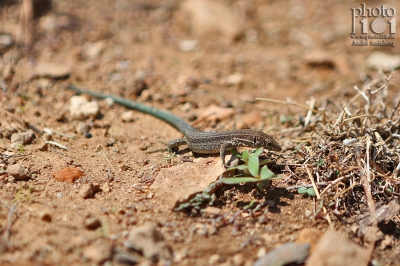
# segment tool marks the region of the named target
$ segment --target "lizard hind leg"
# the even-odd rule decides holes
[[[172,150],[176,150],[177,149],[181,146],[183,145],[187,145],[187,142],[186,138],[182,138],[178,139],[172,140],[168,143],[168,148]]]

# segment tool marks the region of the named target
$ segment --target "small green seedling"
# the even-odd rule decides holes
[[[170,153],[171,154],[167,157],[164,157],[163,160],[171,162],[169,161],[172,161],[175,156],[175,152],[174,152]]]
[[[323,166],[326,162],[324,159],[320,159],[317,164],[318,169],[319,168]]]
[[[311,187],[311,188],[302,187],[298,189],[298,193],[304,195],[308,195],[310,197],[314,197],[316,195],[315,192],[314,188]]]
[[[243,183],[256,182],[258,187],[261,188],[268,184],[271,179],[277,176],[270,170],[268,168],[266,164],[270,162],[270,160],[262,160],[260,161],[259,157],[263,151],[263,148],[259,148],[250,153],[246,150],[241,153],[237,153],[237,151],[233,151],[233,154],[246,164],[231,167],[227,169],[227,171],[234,170],[238,170],[241,176],[242,177],[224,178],[220,179],[219,182],[232,185],[237,184]]]

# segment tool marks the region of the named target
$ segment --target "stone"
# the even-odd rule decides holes
[[[272,251],[263,256],[254,263],[254,266],[272,266],[277,265],[296,264],[304,262],[308,256],[310,244],[303,244],[295,243],[291,242],[291,243],[284,244]]]
[[[236,40],[241,35],[243,31],[239,21],[235,16],[230,7],[220,2],[205,0],[188,0],[183,2],[182,1],[180,13],[184,18],[185,23],[189,22],[192,27],[193,33],[198,36],[217,37],[230,42]]]
[[[83,199],[92,198],[95,194],[96,192],[100,191],[100,185],[96,183],[88,183],[90,184],[86,184],[80,189],[79,194]]]
[[[60,181],[65,182],[74,183],[74,181],[84,175],[84,172],[76,168],[72,167],[69,167],[53,172],[52,175],[54,178]]]
[[[243,80],[244,75],[243,74],[238,72],[239,73],[235,73],[226,77],[226,84],[230,86],[237,85],[235,84],[240,84],[244,81]]]
[[[76,120],[82,120],[88,117],[94,117],[98,115],[99,111],[99,106],[97,101],[94,101],[88,102],[87,98],[83,96],[72,96],[70,100],[70,104],[69,108],[71,119]]]
[[[40,77],[60,78],[64,78],[68,77],[71,73],[69,65],[64,63],[59,63],[43,61],[39,61],[34,67],[34,74]]]
[[[16,179],[18,180],[30,178],[30,174],[29,170],[23,165],[18,163],[17,164],[11,165],[7,168],[8,175],[12,176]]]
[[[156,227],[154,223],[146,223],[146,224],[132,228],[128,236],[127,241],[124,242],[125,247],[141,252],[146,258],[151,260],[152,262],[156,262],[161,259],[166,260],[172,259],[172,253],[170,248],[165,242],[163,237]]]
[[[369,261],[369,256],[368,251],[355,244],[342,235],[337,232],[333,231],[327,231],[322,237],[319,241],[317,246],[307,261],[307,266],[326,266],[349,265],[353,265],[364,266],[368,265]]]
[[[196,51],[199,47],[199,41],[197,40],[183,40],[179,42],[179,46],[178,46],[180,51],[187,52],[191,52]]]
[[[11,143],[19,143],[23,145],[30,144],[33,139],[37,137],[36,136],[33,131],[34,130],[29,129],[25,132],[21,133],[13,133],[11,136]]]
[[[394,54],[387,54],[382,52],[376,51],[371,54],[366,60],[368,67],[376,69],[381,69],[384,71],[391,71],[396,69],[400,67],[400,55]]]
[[[97,218],[93,217],[87,217],[84,221],[84,227],[89,230],[94,230],[98,228],[102,225],[101,221]]]

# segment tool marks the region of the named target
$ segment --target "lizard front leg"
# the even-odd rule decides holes
[[[228,166],[227,164],[226,166],[225,159],[226,152],[235,148],[237,148],[237,144],[235,142],[231,141],[227,141],[223,143],[220,148],[220,156],[222,163],[222,164],[225,169],[229,167]]]

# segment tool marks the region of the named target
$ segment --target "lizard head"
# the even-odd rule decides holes
[[[255,146],[259,147],[263,147],[265,149],[272,151],[281,151],[282,149],[280,145],[270,136],[265,133],[261,132],[258,133],[260,133],[259,136],[255,137],[254,142]]]

